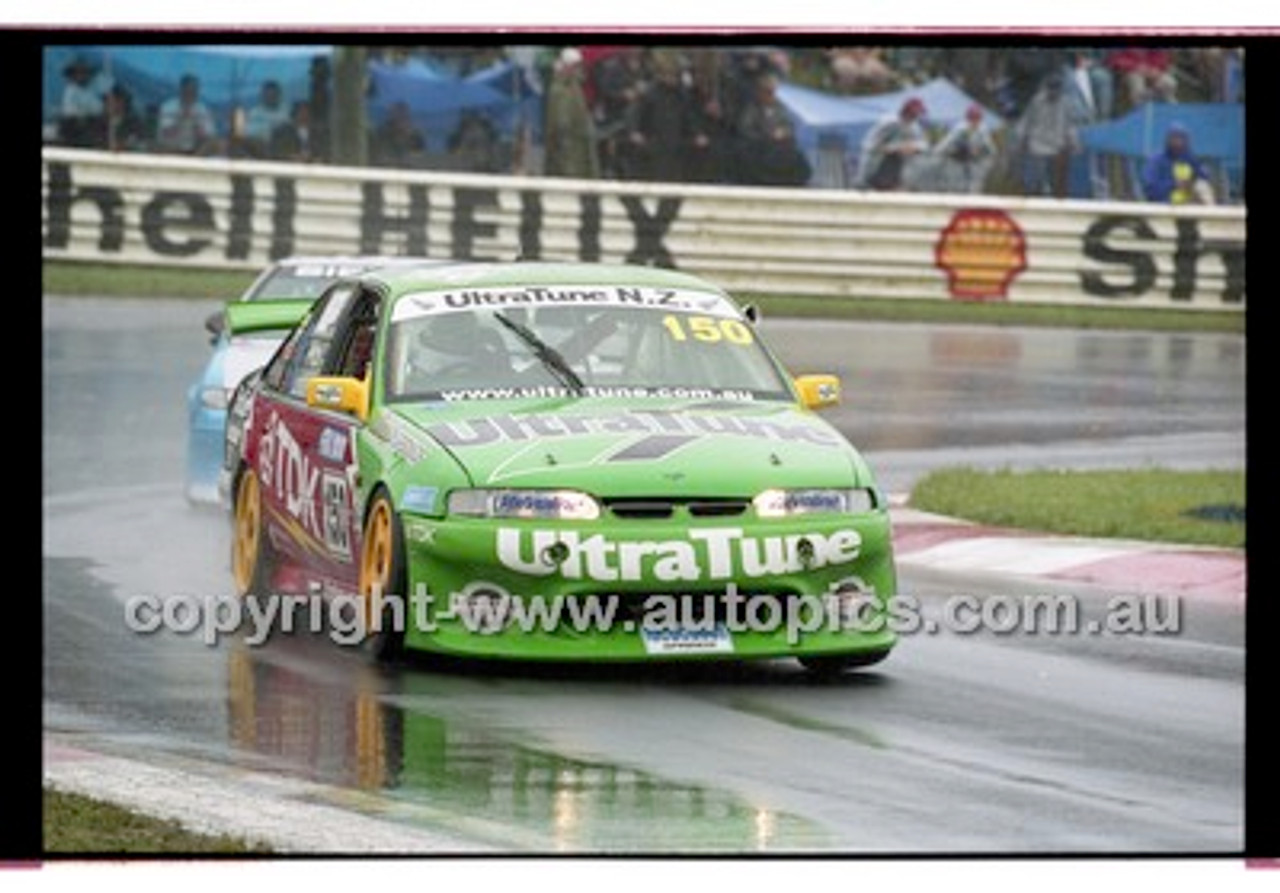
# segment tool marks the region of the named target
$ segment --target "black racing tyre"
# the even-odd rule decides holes
[[[359,592],[364,602],[366,628],[369,632],[364,645],[378,662],[393,662],[403,656],[404,626],[409,621],[409,607],[407,603],[407,567],[402,523],[386,490],[378,489],[371,498],[364,525],[359,568]],[[375,590],[382,594],[379,629],[374,630]],[[396,612],[392,599],[399,599],[402,609]]]

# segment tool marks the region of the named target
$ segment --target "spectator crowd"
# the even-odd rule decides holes
[[[123,151],[140,151],[201,156],[225,156],[297,161],[325,161],[312,109],[328,109],[328,60],[318,56],[311,65],[311,95],[286,105],[281,85],[272,79],[262,83],[256,102],[246,110],[238,109],[231,122],[218,122],[202,98],[199,78],[193,74],[181,75],[171,96],[149,110],[136,109],[130,90],[105,75],[83,57],[77,55],[62,70],[65,81],[57,117],[55,142],[65,146]]]
[[[851,152],[839,185],[867,189],[1064,196],[1070,159],[1081,151],[1079,128],[1121,116],[1146,102],[1243,102],[1243,49],[1204,46],[998,47],[690,47],[584,45],[530,48],[520,58],[542,98],[541,138],[536,146],[514,146],[485,114],[466,112],[446,139],[446,156],[433,156],[406,103],[398,103],[369,128],[368,161],[373,165],[677,182],[799,186],[817,181],[812,157],[800,150],[791,116],[777,98],[783,80],[847,97],[905,91],[910,98],[874,126]],[[76,147],[305,162],[331,161],[329,137],[333,86],[328,58],[313,58],[307,95],[287,96],[277,81],[261,82],[251,104],[218,121],[202,100],[199,78],[184,74],[164,102],[138,110],[129,92],[79,56],[66,66],[54,142]],[[1209,177],[1192,152],[1193,136],[1182,127],[1160,154],[1176,160],[1149,159],[1140,186],[1152,200],[1212,201],[1204,187],[1170,184],[1190,170],[1198,181]],[[394,65],[420,56],[460,77],[517,54],[501,46],[477,47],[379,47],[370,54]],[[962,119],[945,130],[930,123],[928,107],[910,91],[936,76],[948,79],[975,100]],[[1002,120],[994,127],[984,109],[996,111]]]

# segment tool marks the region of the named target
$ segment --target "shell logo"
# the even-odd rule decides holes
[[[955,298],[970,300],[1004,300],[1014,278],[1026,268],[1026,240],[1022,229],[1006,212],[994,209],[963,209],[956,212],[941,233],[935,248],[935,265],[947,274],[950,295]]]

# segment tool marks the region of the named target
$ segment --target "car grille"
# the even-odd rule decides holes
[[[659,520],[672,518],[681,510],[693,517],[732,517],[745,513],[749,503],[746,499],[726,498],[609,498],[603,501],[615,517],[628,520],[641,519]]]

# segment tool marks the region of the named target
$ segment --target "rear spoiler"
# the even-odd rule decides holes
[[[255,332],[275,330],[286,331],[292,330],[304,317],[314,304],[313,298],[302,300],[288,300],[233,302],[227,305],[224,312],[226,322],[225,329],[227,335],[232,336]]]

